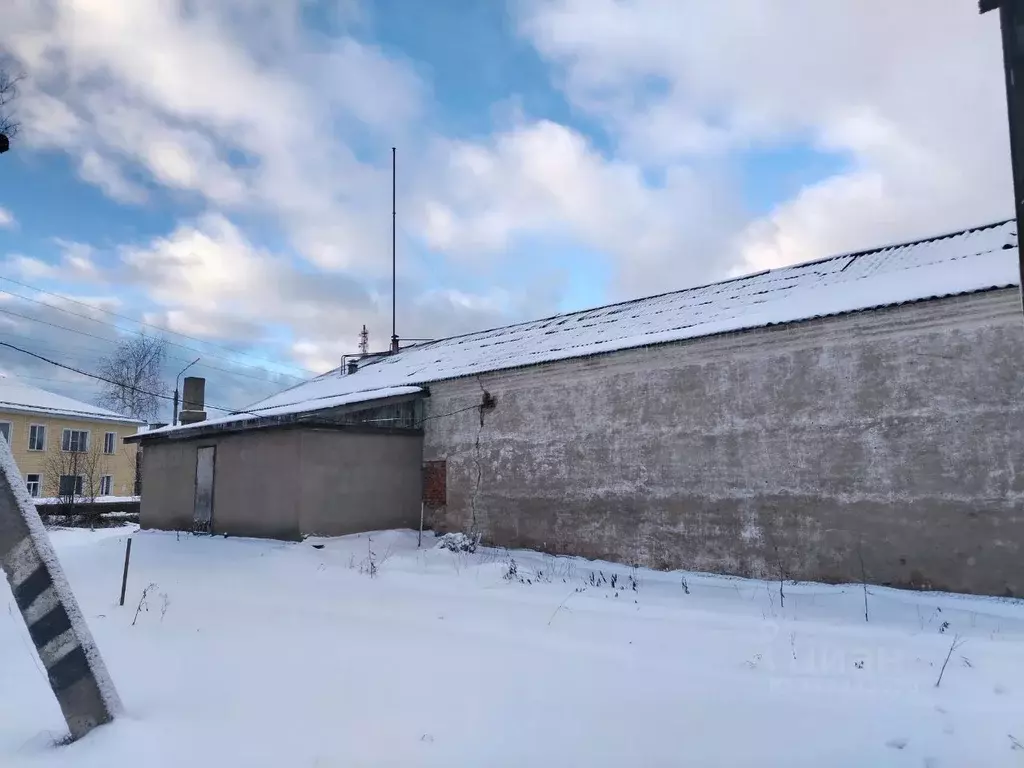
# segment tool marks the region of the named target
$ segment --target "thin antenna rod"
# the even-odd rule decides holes
[[[392,147],[392,154],[392,269],[392,324],[391,353],[398,353],[399,341],[397,334],[396,319],[396,205],[396,148]]]

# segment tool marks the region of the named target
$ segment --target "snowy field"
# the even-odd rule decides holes
[[[0,617],[0,766],[99,768],[317,766],[1024,766],[1024,602],[870,588],[866,602],[862,586],[781,585],[691,574],[661,573],[533,553],[490,550],[469,554],[436,549],[431,535],[417,551],[415,533],[393,532],[302,544],[136,532],[126,606],[116,606],[128,529],[54,531],[52,538],[128,710],[121,719],[71,746],[53,746],[65,730],[6,585],[7,616]],[[134,624],[144,587],[153,584]]]

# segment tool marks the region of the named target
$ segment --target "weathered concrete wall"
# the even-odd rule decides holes
[[[142,495],[140,503],[140,525],[144,528],[164,530],[190,530],[192,525],[195,485],[197,442],[178,442],[174,443],[150,443],[145,446],[142,465]]]
[[[292,539],[299,538],[296,484],[299,440],[297,432],[263,431],[192,441],[147,443],[144,448],[143,483],[140,516],[141,527],[168,530],[191,530],[193,522],[197,455],[198,447],[216,446],[214,478],[213,532],[237,535]]]
[[[297,480],[299,475],[301,434],[298,430],[261,430],[222,437],[216,440],[213,518],[213,532],[233,535],[285,539],[301,539],[299,520],[300,495],[303,491]]]
[[[477,528],[489,542],[636,563],[663,569],[682,568],[759,577],[860,582],[860,550],[869,582],[994,594],[1024,594],[1024,471],[1017,473],[1024,433],[1024,326],[1015,289],[930,302],[500,373],[430,386],[424,459],[447,459],[447,506],[436,511],[433,525],[442,530]],[[455,413],[480,402],[482,386],[497,398],[493,411]]]
[[[202,446],[216,446],[213,515],[214,533],[295,540],[305,534],[335,535],[418,525],[421,482],[422,436],[330,430],[305,429],[301,430],[260,430],[191,441],[148,443],[144,450],[141,520],[142,527],[172,530],[191,530],[193,517],[197,450]]]
[[[300,523],[303,533],[332,536],[375,530],[419,527],[421,485],[422,435],[378,435],[366,433],[344,433],[333,431],[304,431],[302,435],[300,470],[301,502]]]

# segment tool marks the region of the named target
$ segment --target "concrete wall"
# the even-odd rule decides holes
[[[861,581],[861,555],[869,582],[993,594],[1024,594],[1023,471],[1017,472],[1024,434],[1024,325],[1016,289],[924,303],[488,375],[431,386],[424,460],[447,460],[447,506],[435,511],[433,523],[440,530],[477,528],[492,543],[636,563],[663,569],[682,568],[768,578]],[[480,401],[482,386],[497,398],[492,411],[455,413]]]
[[[192,526],[197,449],[211,444],[217,447],[214,487],[213,532],[294,540],[305,534],[333,535],[418,525],[422,436],[332,430],[294,429],[254,431],[184,442],[154,442],[145,444],[141,521],[142,527],[186,531]]]
[[[166,530],[190,530],[192,525],[196,466],[196,442],[173,442],[161,443],[155,442],[146,444],[143,451],[142,474],[142,495],[140,507],[140,523],[142,527]]]
[[[301,432],[294,430],[261,430],[223,437],[216,441],[213,516],[213,532],[233,535],[287,539],[301,538],[298,514],[301,494],[305,492],[297,482],[300,463]],[[196,441],[198,447],[203,441]]]
[[[302,492],[301,497],[300,523],[303,533],[333,536],[365,531],[398,528],[414,528],[419,526],[421,488],[422,435],[410,435],[303,431],[302,436],[300,472]]]

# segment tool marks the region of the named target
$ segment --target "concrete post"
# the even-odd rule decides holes
[[[7,442],[0,441],[0,561],[33,643],[48,674],[50,685],[57,699],[73,739],[79,739],[97,726],[110,721],[121,709],[118,697],[37,512],[28,494]]]

